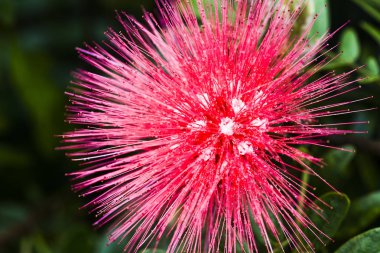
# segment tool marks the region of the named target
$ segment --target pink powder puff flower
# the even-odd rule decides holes
[[[86,169],[69,174],[77,181],[73,188],[93,198],[87,206],[100,217],[94,225],[99,226],[114,221],[109,242],[129,237],[124,250],[132,252],[159,242],[165,234],[171,237],[167,252],[236,252],[238,246],[257,253],[257,237],[261,236],[268,251],[273,251],[271,240],[280,241],[280,235],[285,236],[291,246],[303,252],[313,247],[305,233],[305,228],[310,230],[318,237],[326,237],[298,206],[300,198],[304,201],[302,205],[318,212],[318,207],[311,201],[316,197],[307,189],[302,189],[301,180],[294,176],[296,169],[317,175],[307,164],[321,164],[321,160],[297,149],[299,145],[327,146],[323,138],[330,135],[353,133],[336,127],[347,123],[324,125],[319,123],[319,118],[349,113],[348,109],[340,109],[353,101],[325,104],[330,99],[356,89],[347,79],[349,73],[338,75],[330,73],[310,82],[311,77],[327,62],[320,57],[316,58],[326,47],[329,34],[310,45],[308,38],[312,23],[298,36],[291,31],[303,8],[290,8],[286,0],[265,0],[247,1],[214,0],[214,4],[205,4],[198,0],[196,5],[183,2],[158,4],[160,13],[165,21],[165,30],[150,13],[145,13],[146,27],[124,13],[118,17],[126,32],[118,33],[111,29],[107,32],[108,40],[103,47],[97,45],[78,50],[82,58],[96,69],[96,73],[83,70],[77,72],[72,90],[68,94],[72,104],[68,108],[68,121],[80,127],[63,136],[73,160],[82,162]],[[253,230],[253,223],[258,227],[258,231]]]

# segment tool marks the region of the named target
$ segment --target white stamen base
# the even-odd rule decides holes
[[[233,120],[227,117],[226,118],[222,118],[220,125],[219,123],[220,131],[221,133],[230,136],[234,134],[234,128],[235,124]]]
[[[247,141],[243,141],[239,143],[237,147],[240,155],[251,154],[255,151],[254,150],[251,142]]]

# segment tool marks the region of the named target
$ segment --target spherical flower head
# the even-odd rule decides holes
[[[323,37],[311,45],[308,39],[312,24],[308,25],[302,34],[293,34],[292,29],[303,8],[290,8],[288,1],[282,0],[231,1],[227,0],[215,0],[208,4],[198,1],[192,4],[187,1],[158,5],[165,27],[161,26],[150,13],[144,15],[146,26],[124,13],[118,17],[125,30],[122,34],[111,30],[107,32],[108,40],[104,47],[97,45],[78,50],[82,58],[98,70],[92,72],[81,70],[76,73],[73,89],[68,94],[72,103],[68,108],[68,121],[80,127],[64,135],[67,149],[74,150],[68,155],[87,166],[83,170],[69,174],[77,180],[74,189],[93,197],[88,205],[98,216],[97,227],[114,221],[109,241],[127,238],[126,251],[135,252],[149,245],[156,245],[165,234],[171,237],[167,252],[236,252],[238,247],[257,253],[257,241],[260,237],[269,252],[273,251],[272,242],[286,238],[291,246],[302,252],[312,250],[313,244],[303,231],[310,230],[318,237],[325,237],[298,205],[302,198],[302,205],[318,212],[318,206],[312,203],[311,194],[294,175],[294,170],[303,170],[307,173],[315,174],[308,164],[320,164],[320,160],[297,149],[299,145],[315,145],[324,146],[323,137],[335,134],[346,134],[352,131],[338,129],[333,125],[322,125],[317,121],[321,118],[350,112],[341,107],[351,102],[328,104],[329,99],[353,90],[345,80],[349,73],[340,75],[328,74],[318,79],[312,77],[326,62],[315,58],[321,53],[329,36]]]

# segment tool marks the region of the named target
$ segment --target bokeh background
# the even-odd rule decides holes
[[[118,30],[122,29],[115,19],[115,10],[123,10],[140,19],[143,5],[147,11],[156,12],[153,0],[0,0],[0,252],[5,253],[102,253],[121,252],[121,245],[106,246],[106,229],[96,230],[92,228],[93,217],[87,214],[88,210],[78,210],[87,201],[70,190],[70,182],[65,173],[78,169],[78,165],[70,162],[61,151],[54,148],[61,145],[58,135],[71,128],[64,122],[65,106],[68,102],[64,93],[71,80],[71,72],[86,65],[77,56],[74,48],[82,46],[84,42],[101,41],[105,39],[103,32],[111,26]],[[330,243],[327,249],[321,249],[320,252],[331,252],[352,237],[366,230],[380,226],[380,110],[373,110],[346,116],[347,121],[371,121],[370,125],[352,126],[356,130],[368,130],[368,134],[331,138],[332,144],[357,151],[352,153],[333,150],[311,149],[310,151],[324,157],[328,165],[320,173],[339,190],[347,194],[351,200],[351,209],[334,237],[335,243]],[[352,78],[367,78],[359,83],[363,86],[359,91],[346,95],[343,99],[350,100],[374,95],[372,99],[352,105],[353,110],[380,107],[380,0],[316,0],[319,6],[328,5],[319,9],[322,13],[318,24],[323,28],[329,25],[333,31],[349,20],[348,24],[337,33],[330,44],[340,44],[334,52],[344,51],[339,57],[326,67],[324,71],[335,69],[338,73],[359,67]],[[320,195],[331,190],[315,179],[310,179],[312,184],[317,186],[316,194]]]

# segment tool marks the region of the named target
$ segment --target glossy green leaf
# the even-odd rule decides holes
[[[351,175],[350,164],[355,155],[354,147],[350,145],[346,145],[341,147],[343,150],[334,149],[329,151],[323,158],[323,159],[326,164],[326,166],[319,171],[320,175],[329,182],[334,182],[335,186],[341,185]]]
[[[329,151],[325,157],[324,156],[324,160],[327,164],[326,168],[333,169],[339,173],[341,175],[348,173],[345,171],[348,166],[354,157],[355,155],[355,150],[353,146],[351,145],[346,145],[341,147],[341,149],[336,149]]]
[[[330,238],[333,238],[338,230],[348,211],[350,205],[350,201],[348,197],[344,194],[340,194],[335,192],[330,192],[319,198],[328,205],[327,206],[318,200],[316,203],[322,210],[319,214],[312,212],[308,212],[308,214],[313,223]],[[322,242],[315,237],[312,232],[307,230],[305,233],[311,241],[315,249],[318,249],[323,247],[330,242],[330,239],[320,236]]]
[[[352,236],[356,234],[368,226],[380,216],[380,191],[369,194],[366,196],[352,202],[351,208],[347,216],[347,220],[343,223],[340,237],[347,236]]]
[[[357,236],[353,238],[347,242],[336,251],[334,252],[337,253],[379,253],[380,251],[380,228],[375,228]]]
[[[358,36],[355,30],[351,28],[347,28],[349,29],[345,29],[341,38],[341,42],[340,49],[342,53],[339,58],[339,60],[349,63],[353,63],[354,62],[359,58],[360,54],[360,45]]]
[[[293,11],[300,6],[301,2],[303,4],[302,9],[303,7],[303,10],[300,14],[295,23],[292,30],[292,34],[296,35],[297,36],[301,36],[302,34],[305,30],[313,21],[314,16],[316,15],[313,1],[306,1],[306,2],[302,0],[291,0],[293,1],[289,1],[291,11],[292,10]],[[312,36],[315,34],[309,34]]]
[[[328,0],[309,0],[308,7],[310,11],[310,13],[317,14],[318,16],[314,25],[311,32],[311,35],[314,36],[313,39],[316,40],[320,38],[321,36],[327,32],[330,26],[330,12],[329,7]]]
[[[371,56],[367,60],[367,68],[366,68],[370,75],[374,76],[379,75],[380,71],[380,69],[377,61],[376,58]]]
[[[197,1],[198,0],[191,0],[192,5],[195,11],[196,16],[200,19],[201,17],[198,6]],[[205,3],[204,4],[204,6],[213,6],[214,8],[214,0],[206,0],[201,2]],[[219,12],[221,11],[220,7],[218,8]],[[220,12],[219,15],[221,14]]]

